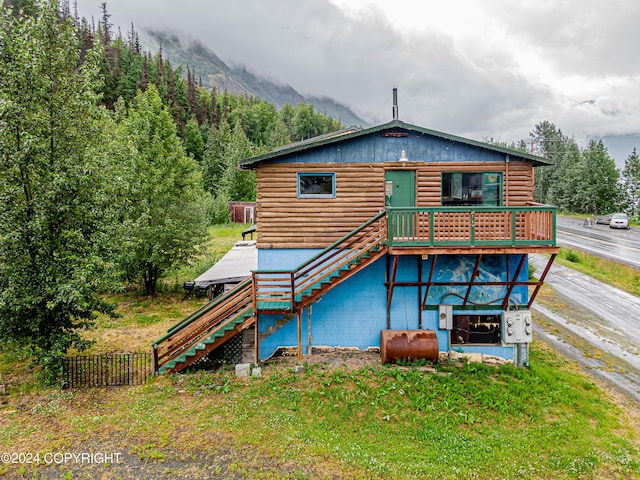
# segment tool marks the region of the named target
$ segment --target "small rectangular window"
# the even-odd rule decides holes
[[[500,315],[453,315],[453,327],[450,340],[451,344],[461,345],[468,344],[500,344],[501,340],[500,335]]]
[[[335,198],[335,173],[297,173],[298,179],[297,194],[298,198]]]

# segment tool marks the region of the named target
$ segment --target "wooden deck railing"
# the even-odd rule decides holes
[[[545,206],[511,207],[478,207],[388,208],[388,247],[411,246],[445,247],[500,246],[518,247],[525,246],[556,246],[556,216],[555,207]]]

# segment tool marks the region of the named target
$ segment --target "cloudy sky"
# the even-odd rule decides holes
[[[640,140],[640,1],[632,0],[207,0],[106,0],[112,23],[126,30],[133,22],[137,30],[166,28],[202,41],[230,65],[239,65],[278,82],[289,84],[301,93],[330,97],[348,106],[372,124],[391,120],[392,88],[398,86],[400,120],[418,125],[479,140],[490,138],[509,142],[525,139],[536,124],[547,119],[583,146],[588,138],[608,136]],[[98,18],[101,0],[78,0],[79,15]],[[634,145],[625,146],[623,161]]]

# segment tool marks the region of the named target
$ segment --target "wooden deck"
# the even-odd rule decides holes
[[[472,207],[388,208],[388,247],[391,254],[460,254],[486,252],[505,254],[529,251],[539,253],[557,253],[555,219],[555,208],[547,206],[532,206],[528,207]]]

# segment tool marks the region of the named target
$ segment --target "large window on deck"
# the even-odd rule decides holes
[[[497,172],[444,172],[441,178],[441,202],[443,206],[466,206],[473,205],[500,206],[502,202],[502,174]]]
[[[336,193],[335,182],[335,173],[297,173],[297,180],[298,184],[297,189],[297,194],[298,198],[334,198]]]

